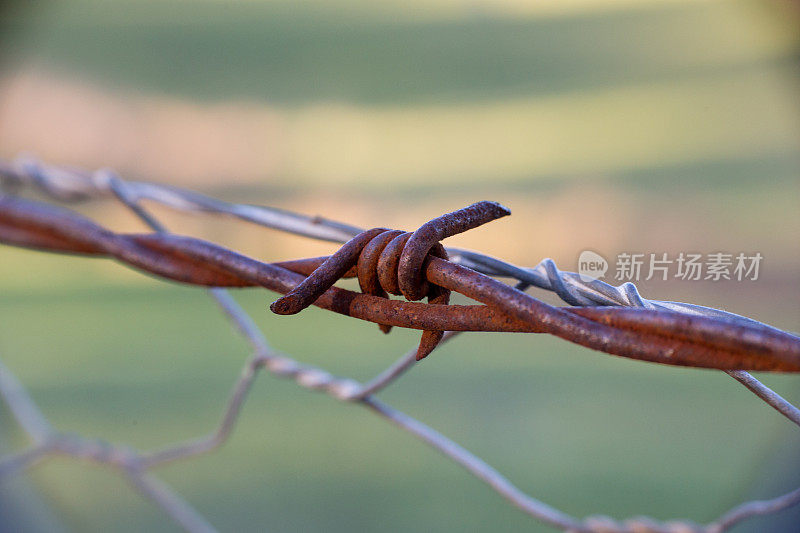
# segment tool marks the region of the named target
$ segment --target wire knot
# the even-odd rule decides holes
[[[450,290],[428,282],[424,274],[430,256],[447,259],[447,253],[439,241],[445,238],[471,229],[510,214],[510,210],[495,202],[483,201],[431,220],[412,233],[384,228],[376,228],[362,232],[346,243],[291,292],[274,302],[270,307],[273,312],[283,315],[296,314],[312,304],[338,280],[355,266],[360,287],[363,293],[386,298],[390,294],[404,296],[407,300],[416,301],[426,297],[430,305],[448,305],[450,297]],[[417,361],[429,355],[441,340],[444,332],[436,330],[425,330],[417,352]],[[380,324],[381,330],[388,334],[392,326]]]

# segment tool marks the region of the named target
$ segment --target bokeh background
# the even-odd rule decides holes
[[[484,198],[511,206],[513,216],[450,241],[528,266],[552,256],[563,269],[574,270],[580,250],[592,249],[611,259],[619,252],[761,252],[764,258],[758,282],[641,282],[644,296],[717,306],[800,332],[800,191],[799,8],[783,1],[582,0],[575,2],[508,0],[308,1],[68,1],[4,3],[0,9],[0,158],[32,153],[50,163],[114,168],[126,176],[189,187],[227,200],[267,204],[363,225],[412,229],[434,216]],[[685,517],[703,522],[745,499],[772,496],[800,484],[800,434],[790,424],[722,373],[659,367],[600,354],[542,335],[471,334],[446,345],[382,395],[388,402],[431,425],[488,461],[533,495],[570,513]],[[62,257],[0,247],[0,354],[59,428],[149,449],[211,431],[248,352],[204,292],[155,280],[103,260]],[[365,412],[263,375],[257,383],[230,443],[212,455],[167,467],[159,474],[223,531],[465,531],[547,531],[440,455]],[[55,458],[0,488],[0,523],[8,531],[170,531],[177,528],[111,470]],[[415,343],[416,332],[396,331],[385,337],[373,326],[312,309],[292,318],[275,318],[266,308],[276,295],[250,289],[235,293],[278,349],[339,374],[367,380]],[[171,229],[223,244],[267,261],[331,252],[333,246],[217,218],[176,214],[153,206]],[[118,206],[99,201],[76,208],[118,231],[141,231],[143,226]],[[735,531],[796,531],[800,513],[787,512],[746,524]],[[0,448],[17,450],[26,440],[5,411],[0,411]],[[761,376],[796,405],[800,400],[796,376]]]

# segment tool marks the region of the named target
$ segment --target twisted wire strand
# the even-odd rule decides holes
[[[224,415],[216,431],[208,437],[150,452],[137,452],[128,447],[56,431],[45,441],[19,453],[0,460],[0,481],[30,467],[50,455],[62,455],[110,466],[118,469],[129,477],[133,486],[153,501],[187,531],[198,532],[214,531],[213,527],[183,499],[147,471],[164,464],[211,451],[223,443],[230,435],[236,418],[259,369],[264,368],[275,376],[293,379],[300,387],[325,393],[339,400],[350,401],[358,399],[357,392],[362,387],[353,380],[338,378],[318,368],[301,364],[288,357],[273,353],[267,355],[253,355],[235,386]],[[592,516],[579,520],[563,513],[524,493],[488,464],[459,445],[422,423],[368,395],[359,402],[388,421],[432,446],[482,480],[515,506],[538,520],[568,532],[585,533],[722,533],[746,518],[775,512],[800,503],[800,488],[771,500],[747,502],[722,515],[719,519],[704,526],[688,521],[660,521],[646,517],[635,517],[622,521],[603,516]],[[0,375],[14,379],[6,367],[0,363]],[[34,407],[38,410],[23,389],[18,389]],[[9,380],[0,380],[0,390],[5,390],[4,386]]]
[[[431,305],[399,301],[333,287],[335,280],[352,271],[363,245],[385,232],[381,229],[368,231],[356,236],[331,257],[292,261],[288,271],[286,263],[264,263],[199,239],[157,233],[143,234],[116,234],[73,212],[37,202],[0,195],[0,241],[40,249],[112,257],[139,270],[184,283],[216,287],[262,286],[287,295],[273,304],[272,310],[282,315],[297,312],[310,303],[335,312],[381,324],[426,330],[417,356],[423,357],[432,351],[444,330],[495,331],[517,331],[546,333],[606,353],[658,363],[730,370],[744,369],[800,372],[800,337],[757,325],[735,324],[725,320],[644,309],[636,310],[613,307],[553,307],[494,279],[429,254],[424,261],[425,276],[430,282]],[[447,306],[447,290],[454,290],[485,305]],[[484,204],[480,203],[434,219],[431,224],[446,226],[449,220]],[[396,245],[389,259],[402,259],[409,247]],[[308,278],[297,272],[298,263],[312,269]],[[415,252],[425,258],[427,243]],[[388,269],[395,270],[395,261],[386,261]],[[392,239],[388,247],[404,239]]]
[[[225,202],[196,192],[160,184],[125,180],[127,195],[138,200],[149,200],[180,211],[213,213],[226,215],[263,226],[317,239],[334,242],[344,242],[362,230],[351,225],[316,216],[308,216],[270,207]],[[55,199],[70,202],[111,197],[115,196],[109,178],[115,174],[111,171],[89,172],[76,168],[48,166],[29,156],[21,156],[12,162],[0,159],[0,176],[10,188],[29,184]]]
[[[149,182],[122,180],[111,171],[105,170],[90,172],[76,168],[47,165],[27,154],[12,161],[0,159],[0,181],[10,188],[30,185],[57,200],[71,202],[115,196],[111,182],[124,181],[127,196],[135,201],[148,200],[176,210],[226,215],[269,228],[325,241],[343,243],[362,232],[363,228],[319,216],[310,216],[267,206],[229,203],[189,190]],[[554,293],[571,306],[628,306],[668,310],[701,316],[718,317],[749,324],[767,325],[749,318],[722,310],[686,303],[645,299],[632,282],[614,286],[600,280],[583,281],[577,273],[559,270],[552,259],[546,258],[534,267],[526,268],[477,252],[447,246],[449,260],[490,276],[511,278]]]
[[[160,506],[178,523],[190,531],[214,531],[212,527],[183,500],[145,470],[169,461],[211,450],[222,443],[231,432],[241,406],[258,369],[264,367],[276,375],[292,378],[302,387],[323,391],[340,400],[357,401],[436,448],[484,481],[519,508],[538,519],[566,531],[587,532],[633,532],[672,533],[694,531],[721,533],[745,518],[778,511],[800,502],[800,488],[772,500],[747,502],[733,509],[714,522],[703,526],[687,521],[660,522],[646,517],[636,517],[622,522],[603,516],[589,517],[581,521],[564,514],[523,493],[491,467],[453,442],[413,419],[383,404],[370,396],[398,377],[413,364],[414,349],[367,385],[332,376],[323,370],[302,365],[287,357],[274,354],[253,322],[223,289],[213,288],[212,292],[223,310],[251,343],[255,352],[237,383],[217,432],[204,439],[147,454],[136,454],[129,449],[56,433],[53,437],[49,424],[22,387],[0,362],[0,392],[23,427],[36,443],[29,449],[0,461],[0,479],[10,471],[15,472],[34,463],[50,453],[60,453],[121,467],[127,471],[134,486]],[[570,305],[609,305],[593,298],[603,297],[617,301],[624,295],[628,305],[648,306],[631,283],[618,288],[600,285],[579,290],[569,279],[569,273],[559,273],[552,261],[546,260],[533,268],[514,273],[519,267],[506,263],[484,266],[485,270],[499,276],[522,277],[519,290],[528,284],[554,291]],[[137,204],[138,195],[112,174],[99,172],[96,179],[154,229],[161,232],[166,230]],[[75,200],[91,196],[92,189],[53,187],[39,175],[33,182],[50,194],[65,200]],[[777,399],[793,406],[745,372],[728,372],[772,406]],[[474,252],[464,252],[464,262],[475,261]],[[67,172],[72,183],[85,184],[82,180],[74,181],[75,174]],[[0,176],[8,177],[0,160]],[[648,302],[654,304],[673,304],[673,302]],[[488,264],[494,259],[482,256]],[[450,338],[456,334],[450,331],[445,338]]]
[[[523,268],[483,254],[451,248],[448,252],[451,260],[489,275],[514,278],[540,288],[554,291],[569,304],[653,307],[661,307],[683,313],[724,318],[748,324],[756,323],[765,327],[769,326],[742,316],[711,308],[685,303],[644,299],[631,282],[615,287],[599,280],[584,282],[577,274],[558,270],[553,261],[547,258],[534,268]],[[226,203],[195,192],[146,182],[126,181],[126,188],[131,198],[151,200],[175,209],[225,214],[268,227],[314,238],[336,242],[343,242],[360,232],[360,228],[320,217],[310,217],[268,207]],[[11,188],[29,184],[60,200],[73,201],[94,197],[101,197],[113,194],[108,176],[101,172],[91,173],[78,169],[45,165],[31,156],[20,156],[13,162],[0,159],[0,182]],[[800,410],[769,389],[745,371],[729,371],[728,373],[793,422],[800,425]]]
[[[592,280],[583,280],[579,274],[560,270],[552,259],[546,258],[534,267],[524,268],[484,254],[467,250],[449,248],[452,261],[490,276],[514,278],[519,281],[524,281],[535,287],[553,292],[566,303],[573,306],[613,306],[636,307],[647,309],[660,309],[692,315],[726,319],[733,322],[748,325],[762,325],[776,330],[778,329],[750,318],[722,310],[689,303],[646,299],[639,292],[635,284],[628,282],[615,286],[598,279]]]

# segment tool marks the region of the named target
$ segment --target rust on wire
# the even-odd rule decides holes
[[[352,267],[356,265],[360,287],[363,293],[385,298],[388,294],[402,295],[413,302],[427,296],[428,303],[434,305],[448,305],[451,290],[439,285],[430,284],[422,275],[423,265],[430,256],[447,261],[447,253],[439,241],[510,214],[510,210],[494,202],[483,201],[447,214],[430,221],[412,233],[377,228],[363,232],[346,243],[324,263],[288,294],[274,302],[271,306],[273,312],[284,315],[295,314],[312,304]],[[432,352],[441,340],[444,330],[424,330],[417,353],[417,360],[421,360]],[[381,330],[388,333],[392,325],[380,323]]]
[[[148,273],[184,283],[215,287],[238,287],[259,286],[288,295],[272,304],[273,310],[282,314],[293,314],[312,304],[335,312],[379,324],[385,329],[392,326],[425,330],[417,356],[424,357],[436,346],[443,331],[496,331],[548,333],[589,348],[624,357],[665,364],[718,369],[800,372],[800,338],[764,325],[732,322],[723,318],[692,316],[670,311],[611,307],[554,307],[494,279],[447,260],[438,240],[508,214],[499,204],[483,202],[435,219],[411,234],[378,228],[360,234],[331,256],[272,263],[264,263],[199,239],[165,234],[116,234],[69,210],[34,201],[0,195],[0,242],[31,248],[113,258]],[[332,286],[339,278],[358,276],[363,292],[359,293]],[[456,291],[484,305],[447,305],[450,291]],[[389,299],[384,293],[401,294],[415,298],[428,296],[429,304]]]

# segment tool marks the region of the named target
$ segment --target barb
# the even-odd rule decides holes
[[[429,284],[423,277],[422,267],[429,255],[446,260],[447,254],[439,240],[471,229],[510,214],[509,210],[499,204],[484,201],[442,216],[426,224],[412,234],[378,228],[363,232],[349,241],[294,289],[271,305],[272,312],[283,315],[295,314],[312,304],[342,276],[356,265],[361,291],[375,296],[386,297],[387,293],[404,296],[409,300],[418,300],[427,295],[428,303],[436,305],[448,305],[451,291],[438,285]],[[425,330],[416,354],[416,360],[421,360],[431,353],[440,342],[444,332],[437,330]],[[384,332],[388,333],[390,325],[380,324]]]
[[[27,450],[0,460],[0,481],[54,453],[111,465],[126,473],[134,486],[188,531],[208,531],[214,528],[187,503],[146,471],[168,462],[211,451],[228,439],[258,370],[264,368],[276,376],[292,378],[301,387],[322,391],[337,399],[360,404],[444,453],[529,515],[563,530],[587,532],[672,532],[699,531],[721,533],[746,518],[779,511],[800,501],[800,489],[771,500],[744,503],[706,526],[684,521],[661,522],[641,517],[619,522],[604,516],[575,519],[527,495],[489,465],[434,430],[376,400],[373,395],[407,371],[417,359],[414,350],[364,386],[273,352],[254,323],[221,286],[281,286],[288,293],[308,276],[320,278],[330,258],[315,258],[271,264],[260,263],[219,247],[193,239],[166,235],[166,229],[139,204],[139,199],[156,199],[177,208],[220,212],[273,227],[318,238],[340,232],[333,240],[345,241],[361,230],[343,224],[252,206],[254,212],[188,192],[156,185],[124,181],[106,170],[90,175],[76,171],[40,167],[30,161],[17,166],[0,163],[0,177],[13,186],[31,181],[50,195],[66,200],[113,194],[160,235],[117,235],[65,211],[0,196],[0,240],[19,245],[62,252],[112,256],[138,268],[170,279],[214,287],[209,291],[255,350],[237,381],[218,428],[207,437],[148,453],[54,431],[13,375],[0,362],[0,393],[35,444]],[[316,305],[383,325],[397,325],[430,331],[469,330],[483,320],[498,331],[549,332],[575,341],[572,326],[590,324],[596,333],[611,332],[612,354],[621,351],[630,332],[642,342],[689,348],[681,362],[702,367],[704,355],[725,353],[723,360],[779,365],[772,370],[794,370],[797,337],[743,317],[690,304],[644,300],[630,283],[616,288],[598,281],[582,285],[547,260],[527,270],[474,252],[450,249],[450,263],[443,249],[430,251],[450,230],[440,231],[442,220],[457,221],[457,212],[424,225],[404,267],[392,258],[381,280],[380,256],[397,239],[392,257],[404,257],[413,234],[381,231],[364,245],[347,269],[339,264],[322,286],[342,277],[358,276],[364,295],[331,287],[314,296]],[[432,287],[460,291],[486,306],[444,306],[400,302],[389,304],[380,290],[391,288],[414,300],[430,294]],[[799,410],[744,371],[727,369],[728,373],[796,424],[800,418]],[[530,285],[552,290],[571,305],[639,306],[645,310],[596,308],[554,309],[520,292]],[[492,276],[519,278],[516,290],[464,268],[465,264]],[[415,318],[414,314],[435,307],[440,316]],[[449,331],[442,340],[454,337],[458,331]],[[405,290],[399,283],[406,275]],[[184,274],[179,269],[195,266]],[[592,338],[578,343],[591,345]]]

